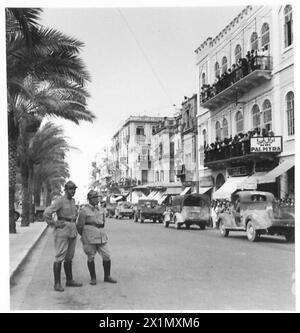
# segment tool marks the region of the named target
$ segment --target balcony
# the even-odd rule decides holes
[[[213,169],[221,169],[225,167],[230,167],[234,165],[244,164],[245,165],[251,165],[255,162],[256,163],[272,163],[276,161],[278,153],[273,152],[250,153],[250,140],[247,140],[243,142],[238,142],[232,145],[221,147],[218,151],[217,149],[208,151],[205,152],[204,162],[204,166]]]
[[[229,74],[227,78],[219,80],[214,86],[207,86],[201,93],[200,103],[202,107],[212,110],[214,110],[230,102],[234,101],[245,93],[263,83],[271,79],[272,74],[272,58],[269,56],[254,57],[254,62],[251,67],[239,68]]]

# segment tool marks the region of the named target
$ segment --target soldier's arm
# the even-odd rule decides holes
[[[86,215],[84,209],[85,208],[81,208],[78,215],[76,223],[76,227],[79,234],[82,235],[83,227],[85,223],[86,219]]]
[[[49,206],[45,209],[44,214],[44,218],[48,225],[53,226],[55,226],[56,223],[55,222],[53,219],[53,214],[57,212],[61,207],[61,200],[57,199]]]

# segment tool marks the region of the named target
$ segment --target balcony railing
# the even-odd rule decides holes
[[[212,110],[236,99],[236,96],[240,96],[265,81],[270,80],[272,68],[272,56],[255,56],[252,61],[248,61],[243,65],[237,68],[231,72],[224,75],[217,82],[212,85],[204,85],[201,90],[200,95],[200,102],[201,106]]]

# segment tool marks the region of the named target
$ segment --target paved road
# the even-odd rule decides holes
[[[52,230],[48,231],[11,285],[11,310],[17,310],[162,310],[277,310],[295,310],[295,299],[292,291],[295,256],[295,245],[287,243],[281,237],[262,237],[261,241],[254,243],[247,241],[244,233],[233,233],[227,238],[220,237],[218,230],[207,229],[203,231],[197,228],[186,230],[177,230],[173,228],[164,228],[162,224],[144,223],[135,223],[131,220],[121,220],[109,219],[106,225],[112,257],[112,275],[119,280],[117,285],[103,283],[103,272],[100,256],[96,259],[98,282],[96,286],[89,285],[89,277],[86,265],[86,257],[83,253],[81,243],[78,238],[76,256],[73,263],[74,269],[74,276],[85,284],[80,288],[66,288],[64,293],[54,292],[52,275],[53,249]]]

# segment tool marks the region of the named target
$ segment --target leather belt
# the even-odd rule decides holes
[[[63,221],[74,222],[75,224],[76,220],[76,219],[61,217],[58,218],[59,221]]]
[[[93,226],[97,228],[102,228],[105,226],[103,224],[99,224],[86,222],[85,225],[89,225]]]

